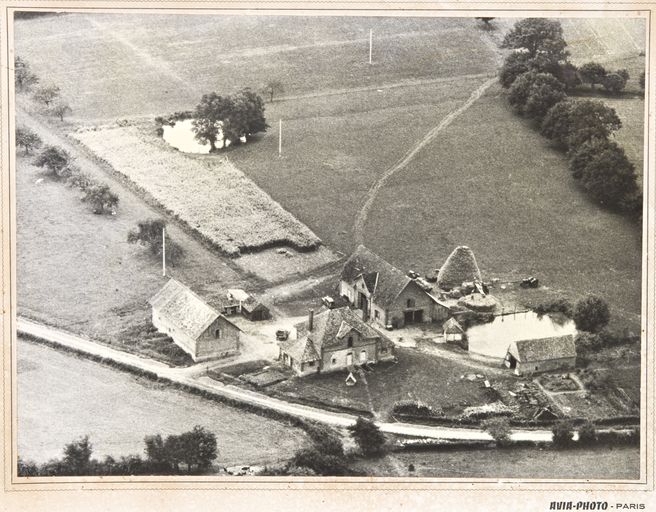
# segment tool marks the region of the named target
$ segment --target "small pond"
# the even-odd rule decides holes
[[[470,352],[484,356],[501,359],[505,357],[510,342],[526,339],[535,339],[572,334],[576,334],[576,329],[573,321],[561,316],[538,315],[531,311],[497,316],[491,323],[474,326],[467,330],[467,335]]]
[[[193,129],[193,119],[177,121],[173,126],[167,125],[163,125],[163,138],[168,144],[182,152],[200,154],[208,154],[210,151],[210,144],[203,144],[196,139]],[[224,147],[222,140],[222,133],[220,129],[216,147],[220,149]],[[227,147],[231,144],[229,139],[224,146]],[[242,137],[241,142],[246,142],[245,137]]]

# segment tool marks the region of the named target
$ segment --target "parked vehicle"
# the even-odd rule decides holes
[[[276,337],[277,341],[285,341],[288,339],[289,335],[289,331],[287,330],[282,330],[282,329],[276,331]]]

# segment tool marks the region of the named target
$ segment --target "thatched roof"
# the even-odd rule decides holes
[[[574,338],[571,334],[546,338],[522,340],[512,342],[509,348],[509,352],[520,362],[524,363],[531,362],[536,362],[554,359],[576,357],[576,350]]]
[[[458,246],[450,255],[438,273],[437,284],[441,289],[449,289],[461,286],[463,282],[479,281],[483,280],[474,255],[471,249],[466,246]]]
[[[191,290],[174,279],[170,279],[166,285],[153,297],[149,301],[154,310],[171,322],[193,339],[197,339],[221,314],[207,304]]]

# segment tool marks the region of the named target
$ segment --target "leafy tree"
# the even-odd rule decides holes
[[[235,105],[235,109],[243,118],[243,126],[241,136],[250,137],[252,134],[265,131],[269,126],[266,122],[264,114],[264,103],[261,97],[254,92],[248,89],[244,89],[234,96]]]
[[[15,133],[16,141],[16,145],[24,148],[24,153],[27,155],[33,149],[42,145],[42,141],[38,134],[26,127],[17,126]]]
[[[68,167],[71,160],[71,158],[67,151],[59,147],[48,145],[42,150],[33,163],[35,166],[45,168],[50,175],[60,177],[63,170]]]
[[[608,91],[616,94],[623,90],[626,85],[627,79],[618,73],[608,73],[603,79],[602,84],[604,88]]]
[[[577,353],[582,354],[587,353],[594,352],[600,349],[602,345],[602,340],[598,334],[583,331],[578,333],[575,339],[575,344]]]
[[[85,202],[90,203],[95,214],[113,213],[118,204],[119,200],[118,196],[105,184],[95,184],[85,189],[85,193],[82,200]]]
[[[555,423],[552,429],[552,441],[554,446],[559,448],[570,447],[573,443],[573,427],[570,421],[564,420]]]
[[[383,452],[386,439],[384,435],[375,423],[362,417],[358,417],[355,424],[348,427],[352,438],[354,439],[360,450],[365,456],[378,455]]]
[[[38,77],[32,72],[28,63],[16,55],[14,67],[15,79],[15,83],[17,91],[22,92],[31,90],[31,88],[39,82]]]
[[[207,430],[200,425],[196,425],[193,429],[178,436],[176,448],[180,450],[179,458],[186,464],[190,473],[195,471],[198,472],[208,469],[217,457],[217,443],[215,434]]]
[[[78,440],[66,445],[64,449],[64,457],[62,461],[65,473],[67,474],[74,475],[86,475],[90,474],[91,459],[92,451],[92,446],[87,435]]]
[[[543,120],[540,133],[565,148],[572,147],[577,147],[583,143],[594,138],[605,140],[615,131],[621,127],[621,122],[615,110],[599,101],[589,100],[579,100],[567,99],[556,104],[548,111]]]
[[[578,429],[578,444],[587,446],[592,445],[597,441],[597,434],[595,425],[591,421],[587,421]]]
[[[72,110],[68,104],[64,102],[57,102],[50,110],[51,114],[60,118],[58,119],[63,122],[65,115],[72,113]]]
[[[582,82],[580,76],[578,69],[575,65],[570,62],[565,62],[558,67],[554,74],[565,86],[565,88],[568,92],[574,90],[581,85]]]
[[[483,429],[492,436],[498,447],[506,447],[511,445],[511,431],[508,419],[506,418],[497,417],[488,419],[483,422]]]
[[[315,448],[321,452],[331,455],[344,456],[344,446],[338,433],[332,428],[322,425],[308,425],[307,432]]]
[[[552,75],[547,73],[541,73],[534,71],[530,71],[518,77],[510,88],[509,99],[510,104],[519,112],[533,118],[541,119],[553,105],[565,98],[564,85]]]
[[[509,88],[519,76],[533,69],[533,60],[529,54],[524,52],[512,52],[505,60],[499,73],[499,81],[504,88]]]
[[[278,80],[270,80],[266,85],[263,90],[263,94],[268,94],[270,98],[270,102],[273,102],[274,94],[278,95],[283,94],[285,90],[282,82]]]
[[[342,457],[324,453],[315,448],[306,448],[297,451],[291,460],[289,466],[291,468],[307,468],[317,475],[326,476],[341,476],[349,474],[349,470]]]
[[[598,332],[607,325],[610,319],[610,312],[607,303],[602,299],[594,295],[590,295],[576,303],[574,314],[574,320],[578,330],[594,333]]]
[[[481,21],[485,24],[486,28],[490,28],[490,22],[494,19],[496,18],[492,17],[476,17],[476,19]]]
[[[592,89],[594,90],[596,84],[602,84],[607,74],[606,70],[601,64],[594,62],[590,62],[582,65],[579,69],[582,81],[585,83],[589,83]]]
[[[162,252],[162,239],[163,229],[167,225],[163,220],[153,219],[139,222],[136,229],[132,230],[128,233],[127,240],[130,243],[138,243],[149,247],[151,254],[161,256]],[[166,244],[166,256],[167,262],[173,265],[184,255],[184,250],[167,235]]]
[[[25,461],[19,457],[17,464],[17,472],[18,476],[27,477],[39,476],[40,472],[39,466],[35,462],[31,461]]]
[[[503,48],[522,49],[528,52],[530,56],[544,58],[552,62],[559,62],[565,60],[568,54],[565,49],[567,45],[563,37],[562,28],[559,21],[542,18],[528,18],[517,22],[511,31],[507,33],[501,45]]]
[[[162,473],[166,473],[172,471],[172,465],[168,453],[166,449],[164,440],[160,434],[148,436],[144,437],[145,450],[148,464],[152,467],[153,472]]]
[[[214,93],[202,95],[200,104],[196,108],[193,123],[193,129],[197,140],[202,143],[209,143],[211,153],[217,150],[216,145],[220,132],[224,143],[226,138],[222,126],[234,111],[234,102],[228,97],[223,97]]]
[[[54,85],[50,85],[48,86],[43,86],[36,89],[33,95],[34,100],[38,102],[42,103],[49,107],[52,102],[59,97],[60,93],[59,87]]]
[[[615,73],[619,75],[625,82],[628,82],[630,78],[630,74],[629,74],[628,70],[624,69],[620,69],[615,72]]]
[[[637,187],[634,165],[628,160],[623,149],[615,143],[605,140],[593,139],[582,144],[574,151],[570,151],[570,170],[575,178],[580,180],[581,184],[590,192],[592,196],[600,202],[612,207],[619,207],[624,197],[637,193]]]

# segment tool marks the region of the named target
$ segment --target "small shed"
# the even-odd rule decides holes
[[[446,342],[459,342],[463,340],[464,330],[457,320],[452,317],[446,321],[443,325],[444,338]]]
[[[240,341],[240,329],[208,304],[190,289],[174,279],[170,279],[164,287],[154,296],[149,300],[152,310],[152,324],[161,332],[167,335],[196,362],[233,355],[239,353]]]
[[[576,365],[576,349],[573,335],[569,334],[554,337],[513,341],[508,348],[504,362],[507,367],[514,370],[516,375],[524,375],[548,371],[574,369]]]
[[[266,320],[272,317],[271,316],[269,309],[263,304],[251,296],[249,296],[246,300],[241,303],[241,309],[242,315],[246,318],[251,321],[257,321]]]

